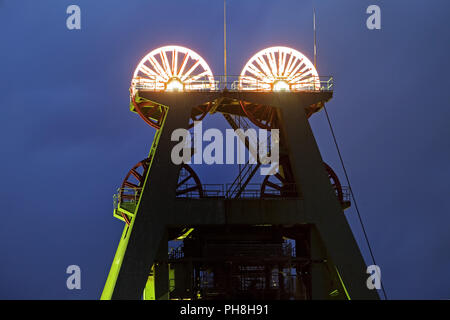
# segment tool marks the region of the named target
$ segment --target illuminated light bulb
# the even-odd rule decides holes
[[[290,89],[289,85],[286,81],[282,80],[278,80],[280,81],[276,81],[273,86],[273,91],[290,91]]]
[[[166,91],[183,91],[183,87],[184,87],[182,82],[177,78],[171,78],[167,83],[166,87]]]

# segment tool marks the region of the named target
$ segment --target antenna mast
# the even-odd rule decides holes
[[[313,8],[313,22],[314,40],[314,67],[317,68],[317,53],[316,36],[316,19],[315,8]]]
[[[225,82],[225,86],[226,88],[227,76],[227,67],[226,50],[226,0],[224,0],[224,70]]]

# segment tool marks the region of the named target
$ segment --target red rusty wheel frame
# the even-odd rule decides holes
[[[307,118],[309,118],[316,112],[322,108],[324,104],[322,103],[324,102],[320,102],[313,104],[309,106],[306,110],[306,114]]]
[[[297,196],[297,192],[292,173],[290,172],[289,159],[285,156],[280,159],[280,164],[283,168],[285,173],[285,178],[278,173],[272,176],[269,175],[265,177],[261,186],[261,198],[280,197],[290,197]],[[336,174],[329,165],[324,162],[324,166],[333,189],[335,192],[338,199],[341,204],[344,204],[343,193],[342,187],[338,178]],[[276,195],[268,193],[266,191],[268,187],[269,187],[280,192],[280,195]],[[276,181],[269,181],[272,180],[276,179]]]
[[[204,105],[200,105],[193,108],[191,113],[191,117],[192,123],[190,123],[188,129],[190,129],[194,127],[194,122],[197,121],[202,121],[206,116],[210,110],[212,106],[213,105],[209,102],[208,104]]]
[[[149,125],[154,128],[158,130],[161,128],[162,124],[166,111],[164,107],[156,105],[150,101],[145,101],[138,103],[136,102],[135,97],[134,95],[131,95],[131,100],[134,107],[134,108],[140,117]],[[158,113],[159,112],[161,113],[158,119],[156,120],[152,118],[151,117],[151,116]],[[144,114],[143,109],[145,107],[150,110],[148,110],[147,114]]]
[[[132,168],[128,173],[122,183],[119,193],[119,203],[121,203],[125,200],[134,200],[139,199],[145,179],[149,167],[150,159],[148,158],[139,162],[135,165]],[[121,214],[125,221],[129,226],[130,222],[128,218],[122,211]],[[134,195],[125,192],[130,189],[134,189],[136,190]]]
[[[147,172],[149,168],[150,161],[149,157],[137,163],[128,173],[122,183],[119,193],[119,204],[123,202],[123,200],[138,200],[141,194]],[[193,191],[197,191],[200,197],[203,197],[203,188],[200,179],[192,168],[186,164],[182,164],[180,171],[180,177],[183,177],[182,172],[186,171],[187,173],[183,179],[178,182],[176,194],[177,196],[185,194]],[[191,187],[180,190],[180,187],[189,182],[192,178],[195,184]],[[130,220],[123,212],[119,212],[129,226]],[[136,190],[134,195],[125,191],[131,189]]]
[[[280,162],[279,166],[283,169],[284,178],[279,172],[273,175],[267,175],[261,184],[260,197],[263,198],[293,197],[298,197],[298,192],[295,184],[295,180],[292,173],[290,165],[289,158],[287,155],[282,155],[280,158]],[[271,188],[280,192],[280,195],[265,192],[270,190],[267,188]]]
[[[240,100],[239,102],[244,113],[251,122],[261,129],[270,130],[278,127],[277,115],[276,108],[270,106],[258,105],[247,104],[243,101]],[[257,114],[259,111],[260,115],[258,117]]]
[[[337,197],[340,203],[342,204],[344,203],[342,186],[341,185],[339,180],[336,174],[332,169],[330,166],[328,166],[324,161],[324,165],[328,175],[328,177],[332,186],[335,191]]]
[[[261,186],[260,197],[263,198],[275,198],[282,197],[280,198],[291,197],[297,197],[298,195],[295,185],[291,183],[287,183],[287,179],[284,178],[278,173],[272,176],[266,176]],[[277,190],[281,194],[268,193],[268,187]],[[278,183],[269,181],[270,177],[276,178],[278,181]]]
[[[198,176],[192,168],[188,165],[183,163],[181,166],[180,171],[179,177],[176,189],[176,197],[186,194],[190,192],[197,191],[201,199],[204,195],[203,192],[203,188],[200,180]],[[189,180],[191,180],[191,178],[194,182],[193,186],[186,188],[181,188],[183,185],[188,184]],[[187,172],[184,175],[183,172]]]

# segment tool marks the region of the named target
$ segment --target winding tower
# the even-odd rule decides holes
[[[133,76],[130,89],[130,110],[141,117],[152,130],[156,130],[149,154],[130,169],[115,197],[114,216],[126,223],[101,298],[106,299],[349,299],[378,299],[377,293],[366,287],[366,266],[343,211],[351,206],[346,188],[342,186],[332,168],[323,161],[308,119],[320,111],[333,96],[333,78],[319,76],[313,64],[299,51],[285,47],[270,47],[255,54],[244,67],[239,76],[214,76],[205,60],[196,52],[180,46],[167,46],[153,50],[141,60]],[[268,130],[279,129],[279,158],[277,171],[258,180],[258,172],[263,165],[259,159],[254,163],[248,161],[240,166],[238,175],[232,183],[224,185],[204,185],[190,163],[175,164],[171,159],[171,151],[177,142],[170,138],[175,129],[193,130],[196,124],[212,114],[221,114],[225,123],[235,130],[254,128]],[[249,151],[257,142],[242,136],[237,136]]]

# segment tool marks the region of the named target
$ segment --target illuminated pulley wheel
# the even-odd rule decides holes
[[[292,48],[276,46],[264,49],[255,54],[247,63],[244,67],[241,73],[238,86],[240,90],[259,91],[289,91],[320,90],[320,80],[316,69],[309,59],[300,52]]]
[[[260,192],[260,198],[285,198],[298,197],[298,194],[294,178],[289,161],[288,155],[284,155],[280,157],[279,172],[273,175],[267,175],[263,181]]]
[[[148,110],[143,110],[147,107],[152,107],[151,103],[140,104],[139,101],[134,101],[136,92],[141,91],[202,91],[215,90],[216,87],[213,75],[210,68],[204,59],[198,54],[192,50],[181,46],[165,46],[154,50],[147,54],[140,62],[136,68],[133,77],[130,90],[132,101],[137,113],[151,126],[159,130],[163,117],[159,115],[161,110],[151,108]]]
[[[138,90],[171,91],[210,90],[215,90],[215,84],[213,75],[210,68],[204,59],[198,54],[192,50],[181,46],[166,46],[155,49],[145,56],[138,65],[134,73],[132,83],[132,87]]]
[[[241,109],[242,107],[243,112],[251,122],[261,129],[270,130],[278,127],[278,119],[276,110],[274,107],[254,104],[245,102],[240,100]]]
[[[146,175],[149,167],[150,159],[148,158],[139,162],[129,171],[124,180],[119,190],[119,206],[123,209],[133,214],[139,200]],[[130,218],[120,210],[121,214],[127,224],[131,223],[130,222]]]
[[[176,196],[186,198],[202,198],[204,195],[202,186],[201,182],[199,178],[195,172],[190,166],[186,164],[182,164],[179,175],[176,191]]]

